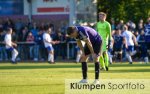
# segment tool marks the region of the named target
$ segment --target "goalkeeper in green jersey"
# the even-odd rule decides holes
[[[98,23],[97,21],[96,28],[98,32],[102,38],[103,41],[102,46],[102,52],[103,56],[102,54],[100,58],[100,63],[103,69],[107,71],[108,71],[109,59],[108,60],[109,57],[108,56],[107,49],[109,49],[111,37],[111,28],[110,23],[106,21],[106,16],[107,16],[104,12],[100,12],[99,15],[99,21]]]

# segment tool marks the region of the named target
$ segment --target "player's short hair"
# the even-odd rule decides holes
[[[99,12],[99,15],[104,15],[106,18],[107,14],[103,12]]]
[[[44,30],[49,30],[47,29],[52,28],[48,25],[45,25],[44,28]]]
[[[125,25],[122,27],[126,30],[129,28],[127,27],[129,26]]]
[[[6,32],[9,32],[13,29],[11,27],[7,27],[6,30]]]
[[[68,27],[67,30],[67,34],[70,35],[76,30],[76,28],[72,26],[70,27]]]

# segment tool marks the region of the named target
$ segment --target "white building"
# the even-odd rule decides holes
[[[77,21],[87,21],[92,22],[96,21],[97,16],[96,5],[96,0],[0,0],[0,17],[11,17],[15,19],[16,18],[20,18],[20,17],[32,19],[39,19],[47,21],[49,20],[54,21],[61,21],[61,20],[65,21],[70,22],[70,24]],[[4,2],[6,6],[9,5],[10,5],[9,8],[6,8],[3,6]],[[8,13],[5,13],[4,9],[7,9]],[[11,9],[13,10],[10,10]]]

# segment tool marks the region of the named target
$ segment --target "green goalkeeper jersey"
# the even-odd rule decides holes
[[[112,39],[111,38],[111,28],[110,23],[106,21],[102,22],[99,21],[96,25],[97,32],[99,33],[102,38],[103,41],[102,50],[105,51],[107,50],[108,40]]]

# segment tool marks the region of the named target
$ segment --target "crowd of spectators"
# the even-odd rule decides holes
[[[71,41],[74,41],[74,39],[67,38],[66,35],[66,30],[68,26],[69,25],[65,22],[63,22],[58,26],[56,26],[60,28],[56,28],[54,24],[52,23],[46,23],[42,22],[38,23],[33,21],[31,22],[24,22],[23,19],[19,19],[14,22],[12,19],[11,19],[8,18],[3,21],[0,21],[0,61],[2,61],[9,60],[10,56],[10,53],[7,53],[5,49],[5,45],[3,43],[4,37],[6,33],[5,31],[7,27],[11,27],[13,28],[12,41],[16,42],[18,44],[17,49],[19,51],[18,60],[27,60],[42,61],[47,60],[46,50],[43,44],[42,36],[44,32],[44,25],[49,25],[51,26],[53,31],[51,37],[52,35],[53,40],[57,40],[61,41],[61,43],[56,45],[54,45],[55,55],[55,59],[63,59],[63,60],[67,58],[67,43]],[[138,43],[140,44],[144,43],[145,44],[140,36],[143,36],[145,31],[144,32],[144,28],[147,23],[141,19],[140,18],[139,23],[134,23],[134,22],[130,20],[127,22],[122,21],[124,20],[120,20],[120,22],[115,22],[115,20],[111,20],[112,36],[115,35],[116,29],[116,28],[122,30],[123,30],[123,25],[125,25],[126,24],[131,32],[134,33],[137,38]],[[76,44],[72,43],[69,47],[69,52],[71,59],[75,59],[76,57]],[[136,53],[135,58],[138,58],[143,57],[143,56],[145,52],[142,51],[143,48],[141,47],[137,54]],[[125,57],[124,53],[122,58],[126,58]],[[91,25],[90,24],[86,24],[89,26]],[[94,27],[95,26],[90,26],[92,27]]]
[[[47,52],[43,44],[43,40],[44,26],[47,25],[48,25],[53,28],[52,29],[53,31],[51,37],[52,35],[53,40],[58,40],[62,42],[59,44],[54,45],[55,53],[55,59],[59,58],[66,59],[67,47],[66,43],[67,44],[68,40],[69,41],[74,39],[67,38],[66,35],[66,29],[68,25],[64,22],[61,23],[59,27],[60,28],[56,28],[53,23],[46,23],[42,22],[38,23],[33,21],[31,22],[24,22],[23,19],[19,19],[16,21],[11,20],[13,19],[8,18],[5,20],[0,22],[0,61],[9,60],[11,54],[6,52],[5,48],[5,44],[3,43],[6,32],[7,27],[9,27],[13,28],[12,41],[17,43],[18,44],[17,49],[19,51],[18,60],[29,60],[40,61],[47,60],[46,57]],[[70,44],[70,52],[71,58],[75,58],[75,54],[73,50],[74,50],[72,45],[76,45],[74,44]]]
[[[135,59],[133,60],[139,61],[144,60],[145,56],[147,60],[145,61],[148,61],[150,46],[150,19],[149,17],[145,23],[143,20],[144,19],[140,19],[138,23],[134,23],[134,22],[130,20],[127,22],[122,21],[124,20],[119,20],[121,21],[117,24],[116,25],[114,20],[111,20],[112,34],[113,38],[118,35],[122,35],[123,30],[123,26],[125,25],[128,26],[128,30],[134,34],[136,38],[136,40],[138,44],[137,46],[136,44],[134,48],[136,53],[132,56]],[[122,47],[122,48],[120,52],[121,56],[120,60],[123,61],[121,60],[126,60],[126,50],[123,44]],[[114,58],[116,54],[114,53],[118,51],[114,50],[113,52]],[[120,44],[118,45],[114,45],[114,47],[118,47],[122,45]],[[118,34],[118,30],[120,30],[120,34]],[[114,42],[118,41],[119,40],[115,40],[114,38]],[[127,40],[125,41],[129,41],[131,40]]]

